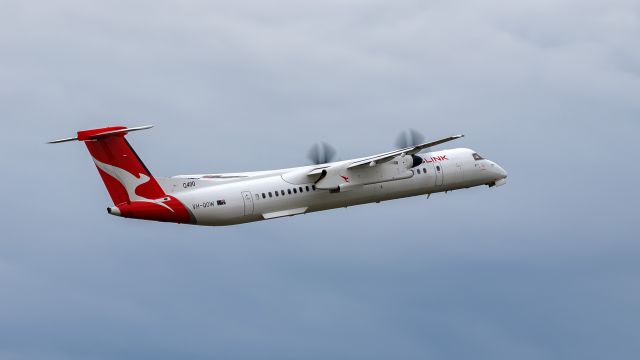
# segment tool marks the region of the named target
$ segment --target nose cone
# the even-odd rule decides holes
[[[497,186],[501,186],[506,184],[507,172],[500,166],[491,160],[488,174],[486,174],[490,176],[490,182],[488,183],[489,187]]]
[[[495,170],[500,179],[506,179],[508,175],[506,171],[502,167],[497,164],[495,164]]]

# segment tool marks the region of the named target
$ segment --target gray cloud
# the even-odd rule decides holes
[[[66,0],[58,3],[5,1],[0,16],[0,109],[5,137],[1,143],[6,204],[0,216],[5,235],[0,242],[0,357],[17,359],[120,358],[478,358],[631,358],[638,353],[638,246],[634,226],[638,199],[634,154],[640,87],[640,9],[636,1],[545,1],[510,3],[494,1],[412,1],[236,2],[186,1],[87,2]],[[344,158],[388,150],[400,130],[417,127],[429,138],[461,132],[468,136],[456,145],[472,147],[509,170],[509,185],[496,189],[483,188],[339,210],[229,228],[203,228],[131,221],[105,216],[108,197],[81,143],[45,147],[44,140],[71,135],[75,130],[117,123],[158,125],[152,131],[129,138],[152,171],[159,175],[275,168],[303,164],[309,145],[320,140],[330,141]]]

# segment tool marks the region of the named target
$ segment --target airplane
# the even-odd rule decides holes
[[[498,186],[506,184],[507,172],[495,162],[485,159],[472,149],[462,148],[432,151],[432,147],[460,138],[465,135],[456,135],[429,142],[418,141],[415,131],[399,142],[399,149],[360,158],[330,162],[335,151],[326,144],[312,148],[310,155],[316,164],[286,169],[232,173],[219,173],[154,177],[125,138],[128,133],[152,128],[148,125],[137,127],[115,126],[78,131],[75,137],[53,140],[48,143],[80,141],[85,143],[112,200],[114,205],[107,208],[108,214],[128,218],[210,226],[231,225],[271,219],[420,195],[427,195],[483,185]]]

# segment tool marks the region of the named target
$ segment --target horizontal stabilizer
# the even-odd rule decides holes
[[[148,129],[153,127],[153,125],[145,125],[147,126],[133,127],[128,128],[124,126],[117,126],[93,129],[78,131],[76,137],[65,138],[61,139],[54,140],[47,142],[51,144],[72,141],[85,141],[94,140],[105,137],[120,134],[125,135],[130,132]]]

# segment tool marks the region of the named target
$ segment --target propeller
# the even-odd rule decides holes
[[[330,162],[335,158],[336,152],[334,148],[330,145],[324,142],[320,142],[322,143],[317,143],[312,146],[309,151],[307,157],[316,165],[320,164],[324,164]]]
[[[400,133],[397,138],[395,144],[397,148],[401,149],[417,145],[424,143],[424,137],[421,133],[414,129],[410,129]]]
[[[415,146],[424,143],[424,137],[421,133],[414,129],[410,129],[400,133],[396,141],[397,148],[402,149]],[[411,156],[413,161],[410,167],[415,167],[421,165],[423,161],[422,157],[413,154]],[[430,148],[425,148],[426,151],[430,152]]]

